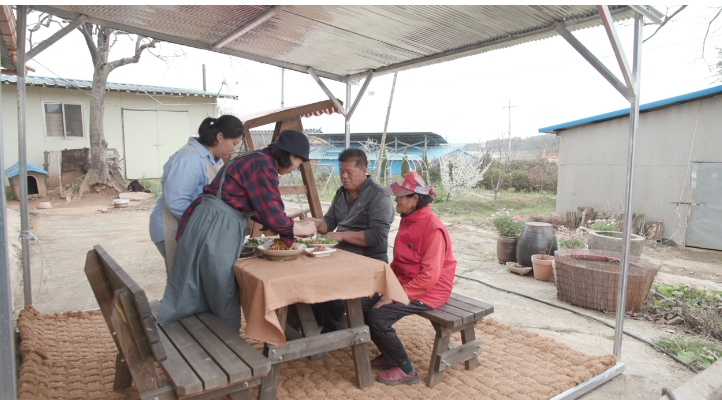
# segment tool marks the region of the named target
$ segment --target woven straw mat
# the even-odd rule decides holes
[[[471,371],[464,370],[463,363],[445,371],[442,382],[431,389],[424,385],[434,338],[434,330],[427,320],[417,316],[410,316],[399,321],[395,326],[412,362],[422,379],[420,383],[412,385],[388,386],[377,382],[371,387],[361,390],[356,385],[351,350],[345,349],[330,352],[326,360],[311,362],[305,358],[282,364],[278,399],[456,399],[548,399],[598,374],[616,363],[614,355],[593,356],[582,353],[552,339],[486,318],[476,328],[476,334],[482,343],[481,366]],[[118,392],[112,391],[116,348],[100,311],[67,312],[60,314],[42,314],[29,305],[20,314],[18,322],[21,338],[20,352],[22,359],[18,389],[19,399],[139,399],[134,386]],[[458,333],[452,336],[452,343],[459,346],[461,337]],[[372,357],[379,353],[372,343],[370,349]],[[262,348],[261,342],[249,341],[258,349]]]

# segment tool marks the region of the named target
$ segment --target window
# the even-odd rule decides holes
[[[82,104],[54,103],[43,103],[43,109],[45,117],[46,136],[49,138],[80,138],[84,137],[83,119],[83,111]]]

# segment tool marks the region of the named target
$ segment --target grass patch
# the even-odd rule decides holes
[[[697,339],[690,339],[680,336],[674,336],[667,338],[663,338],[657,341],[657,345],[674,354],[683,361],[690,364],[697,369],[701,370],[711,366],[714,362],[722,357],[722,349],[714,343],[708,341]]]
[[[690,331],[722,341],[722,291],[699,289],[682,284],[675,285],[659,284],[654,284],[643,306],[643,312],[653,317],[653,319],[662,321],[680,317],[684,320],[685,327]]]
[[[512,214],[526,216],[554,212],[556,208],[556,199],[551,197],[527,194],[501,193],[495,201],[488,191],[480,189],[471,189],[452,197],[450,201],[436,202],[431,205],[432,209],[438,216],[446,221],[477,225],[487,225],[492,229],[489,219],[491,215],[503,209],[512,210]]]
[[[35,217],[37,217],[39,214],[39,212],[35,211],[29,211],[29,215]]]
[[[161,179],[158,178],[154,179],[147,178],[143,178],[139,180],[140,184],[146,188],[151,190],[151,193],[157,198],[160,193],[162,192]]]
[[[568,328],[556,328],[548,326],[538,328],[540,329],[557,332],[558,333],[582,333],[579,331],[574,329]]]
[[[615,337],[614,335],[604,335],[603,337],[605,338],[613,341]]]

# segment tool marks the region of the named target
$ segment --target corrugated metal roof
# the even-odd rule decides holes
[[[722,85],[678,96],[640,105],[640,113],[666,108],[676,105],[699,100],[715,96],[722,94]],[[564,130],[585,125],[629,116],[630,112],[630,108],[623,109],[590,117],[538,129],[540,133],[555,133]]]
[[[193,89],[162,87],[156,86],[107,82],[106,91],[138,93],[157,95],[182,96],[194,96],[224,98],[237,100],[239,96],[211,92]],[[92,90],[92,81],[84,80],[57,78],[34,76],[26,76],[26,84],[29,86],[39,86],[61,88],[74,88],[88,90]],[[17,84],[17,75],[1,74],[0,81],[4,84]]]
[[[404,143],[423,147],[425,140],[428,146],[435,146],[447,144],[447,141],[439,134],[432,132],[388,132],[386,138],[386,144],[391,145],[397,140]],[[380,143],[383,133],[379,132],[364,133],[360,132],[354,132],[350,134],[352,142],[360,143],[365,142],[370,139]],[[322,139],[330,143],[345,143],[345,133],[316,133],[311,135],[313,136]]]
[[[557,35],[553,25],[558,20],[570,30],[602,25],[595,5],[565,5],[561,6],[521,5],[505,6],[485,5],[289,5],[248,31],[215,51],[306,73],[310,66],[321,76],[343,82],[358,80],[373,70],[379,75],[446,61]],[[208,50],[275,6],[253,5],[138,5],[128,6],[106,5],[37,5],[30,8],[71,19],[84,15],[93,23],[171,42]],[[631,18],[633,11],[627,6],[608,6],[616,20]]]
[[[7,178],[11,178],[19,174],[19,163],[16,163],[4,171]],[[35,172],[44,174],[48,176],[48,172],[41,168],[33,164],[27,163],[27,172]]]

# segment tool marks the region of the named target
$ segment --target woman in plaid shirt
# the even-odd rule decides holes
[[[211,183],[204,188],[203,194],[190,205],[179,222],[177,234],[178,248],[170,274],[157,320],[161,323],[169,322],[205,311],[211,311],[235,331],[240,330],[240,307],[238,291],[232,267],[239,256],[246,233],[246,219],[251,218],[278,234],[288,247],[293,244],[294,235],[307,236],[317,233],[313,221],[295,221],[286,215],[279,188],[279,175],[287,174],[297,169],[303,162],[308,160],[310,146],[307,137],[300,132],[288,130],[280,133],[278,140],[264,149],[243,154],[225,165]]]

